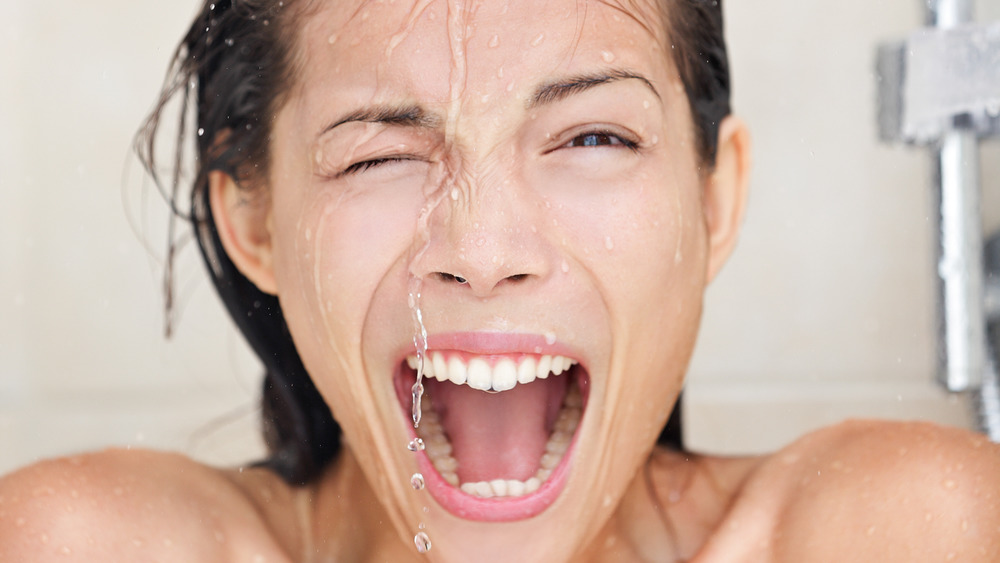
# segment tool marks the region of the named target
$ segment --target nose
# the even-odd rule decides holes
[[[442,187],[440,200],[432,203],[426,223],[423,244],[411,266],[411,272],[424,280],[425,288],[430,284],[445,290],[462,292],[484,298],[536,283],[549,275],[552,251],[544,236],[541,211],[545,206],[526,188],[506,175],[508,179],[491,183],[466,177]]]

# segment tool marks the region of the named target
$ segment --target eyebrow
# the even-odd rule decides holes
[[[528,109],[556,102],[578,93],[588,90],[600,85],[630,79],[638,80],[644,84],[656,95],[658,99],[662,99],[656,89],[648,79],[637,73],[626,70],[617,69],[604,72],[580,75],[542,85],[535,92],[528,105]]]
[[[339,119],[322,130],[321,135],[341,125],[354,122],[376,123],[407,127],[434,128],[439,126],[441,119],[418,105],[397,106],[393,105],[379,105],[359,109]]]
[[[648,87],[658,99],[662,99],[656,89],[648,79],[637,73],[628,70],[616,69],[611,71],[579,75],[542,85],[535,91],[528,104],[528,109],[556,102],[575,94],[580,93],[600,85],[631,79],[638,80]],[[341,125],[353,122],[377,123],[407,127],[435,128],[440,126],[441,118],[418,105],[399,106],[395,105],[377,105],[356,110],[342,117],[326,127],[320,132],[320,136]]]

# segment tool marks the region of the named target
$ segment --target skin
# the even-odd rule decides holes
[[[263,290],[278,295],[303,360],[345,432],[346,449],[320,480],[307,488],[291,489],[264,470],[224,471],[207,468],[181,457],[147,452],[110,452],[39,464],[0,480],[0,560],[66,560],[304,561],[334,556],[347,561],[421,561],[410,540],[421,522],[432,536],[434,561],[591,561],[810,561],[875,560],[986,560],[1000,552],[1000,453],[979,436],[929,425],[855,422],[814,433],[768,458],[724,459],[653,450],[653,444],[679,392],[697,332],[703,291],[733,248],[745,205],[750,145],[744,124],[730,117],[720,127],[718,160],[710,171],[698,160],[685,92],[669,56],[656,12],[628,14],[603,4],[568,2],[482,4],[473,14],[452,12],[446,2],[374,4],[365,12],[331,1],[319,5],[298,32],[299,75],[273,126],[271,169],[263,189],[248,193],[221,172],[211,176],[211,200],[224,245],[238,267]],[[417,287],[428,333],[552,334],[589,372],[589,399],[564,488],[554,503],[532,519],[491,524],[459,518],[407,484],[417,465],[405,446],[412,432],[391,376],[412,345],[414,327],[407,296]],[[611,70],[643,77],[615,80],[545,103],[531,102],[551,83]],[[337,123],[358,110],[419,106],[427,117],[418,124]],[[357,163],[388,156],[394,159],[359,171]],[[589,134],[602,146],[574,146]],[[610,135],[638,144],[634,151]]]

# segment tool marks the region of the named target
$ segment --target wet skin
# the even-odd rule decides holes
[[[374,5],[360,10],[325,5],[301,29],[303,72],[290,100],[275,122],[267,218],[233,212],[229,252],[262,288],[278,294],[301,356],[345,431],[346,439],[399,536],[412,536],[422,522],[436,542],[435,556],[460,561],[475,549],[505,560],[567,560],[599,533],[644,460],[677,395],[694,341],[703,289],[712,263],[724,257],[741,208],[740,155],[727,156],[726,181],[700,173],[684,89],[658,37],[625,13],[599,3],[482,4],[470,15],[436,1],[426,6]],[[413,276],[421,280],[420,302],[429,336],[491,334],[500,355],[532,352],[514,343],[521,335],[550,335],[589,375],[589,402],[560,493],[525,510],[528,516],[499,524],[481,522],[409,488],[409,476],[419,468],[405,446],[411,435],[392,380],[399,363],[411,351],[414,331],[408,299]],[[622,77],[550,95],[553,85],[595,76]],[[376,124],[370,115],[411,115]],[[473,354],[484,351],[464,341],[456,346]],[[710,234],[705,215],[720,217]],[[551,542],[551,530],[561,529],[562,541]]]
[[[710,170],[698,159],[688,104],[656,12],[630,13],[598,2],[484,3],[465,13],[444,2],[355,5],[322,2],[297,33],[298,73],[287,102],[275,118],[270,175],[260,190],[245,192],[220,172],[212,176],[213,209],[229,256],[261,289],[278,295],[303,361],[345,431],[346,449],[316,484],[292,490],[264,471],[222,472],[161,454],[116,452],[43,464],[11,476],[1,484],[0,556],[33,553],[134,556],[197,561],[304,561],[323,553],[350,561],[421,561],[410,540],[422,523],[433,540],[432,561],[481,561],[815,561],[886,560],[913,548],[905,560],[944,560],[951,552],[971,558],[998,551],[997,450],[971,434],[921,425],[849,423],[810,436],[769,458],[717,459],[651,450],[681,386],[698,327],[703,292],[734,246],[746,195],[749,149],[745,127],[732,117],[721,124],[718,162]],[[414,345],[410,294],[416,289],[432,347],[499,356],[531,353],[522,342],[542,340],[579,363],[586,386],[586,407],[563,473],[535,502],[523,502],[499,523],[474,509],[460,515],[442,492],[414,491],[408,484],[419,463],[405,446],[413,436],[406,403],[398,395],[401,367]],[[504,429],[470,434],[503,438]],[[483,399],[524,406],[502,395]],[[53,494],[23,495],[45,485]]]

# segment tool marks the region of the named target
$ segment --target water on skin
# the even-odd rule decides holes
[[[415,227],[415,241],[419,248],[411,260],[411,277],[409,285],[409,303],[414,323],[414,342],[417,364],[416,380],[412,389],[412,417],[415,428],[419,427],[421,415],[421,400],[424,389],[422,381],[427,348],[427,331],[423,321],[423,313],[420,307],[420,289],[422,280],[413,267],[426,250],[430,240],[428,223],[431,215],[441,202],[449,197],[456,202],[459,195],[457,185],[448,190],[438,179],[445,179],[446,175],[431,174],[426,187],[427,203],[421,211]],[[448,2],[448,34],[452,57],[452,65],[449,83],[452,102],[448,112],[445,127],[446,140],[455,137],[461,100],[460,94],[466,80],[466,43],[471,33],[468,23],[466,10],[461,2]],[[429,3],[425,0],[418,3],[400,32],[391,40],[387,50],[387,58],[412,28]],[[420,530],[414,537],[414,543],[419,553],[427,553],[431,548],[430,538],[421,524]],[[411,486],[416,490],[422,490],[425,486],[423,476],[418,473],[411,477]],[[416,452],[423,449],[423,441],[413,440],[407,446],[410,451]]]

